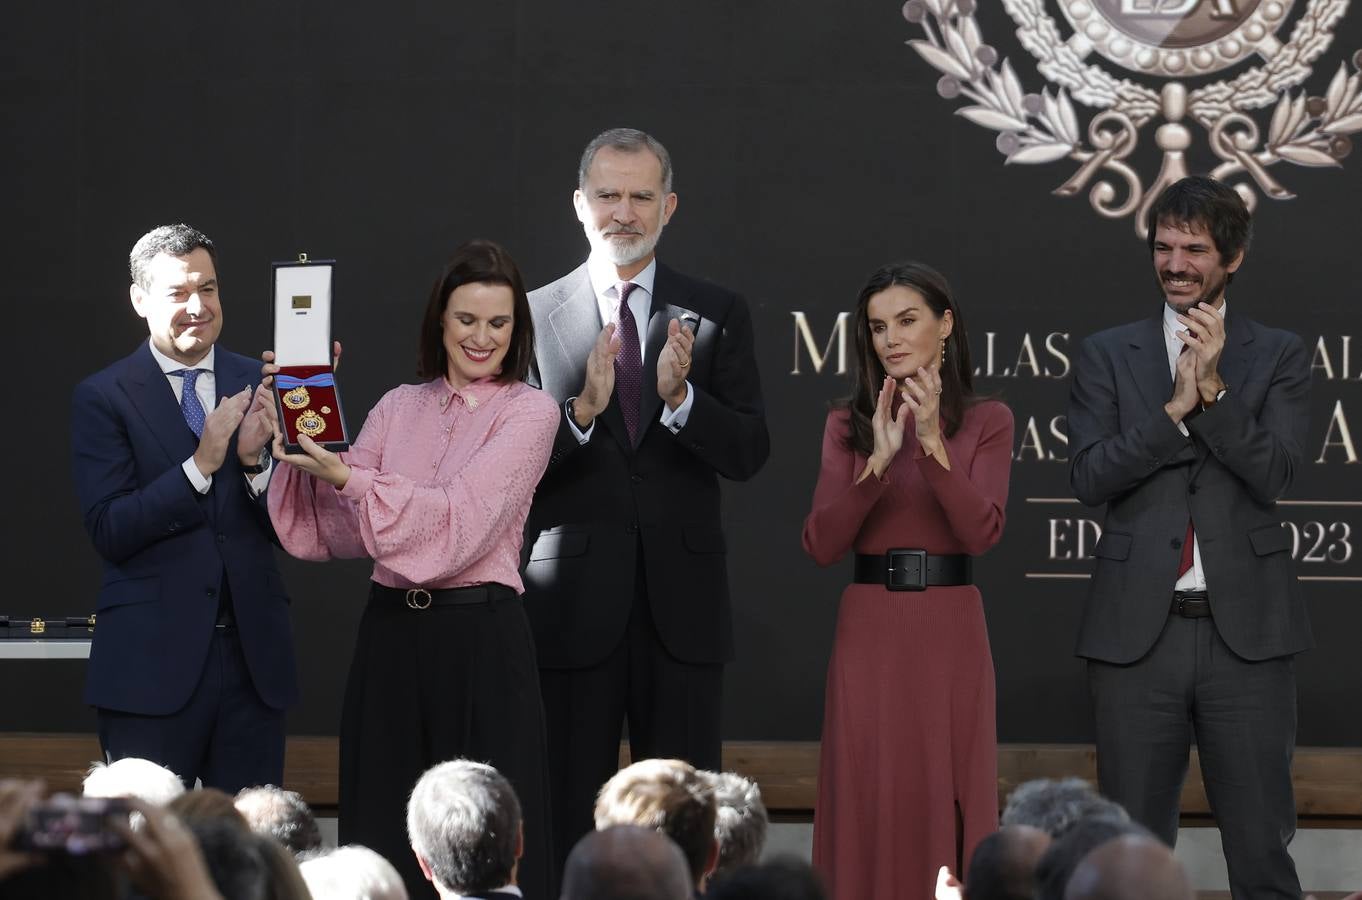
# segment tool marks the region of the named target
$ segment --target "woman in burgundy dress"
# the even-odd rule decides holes
[[[836,900],[931,897],[940,866],[959,873],[979,840],[997,828],[995,684],[981,598],[972,581],[972,558],[998,543],[1004,526],[1013,430],[1013,418],[1006,405],[974,395],[965,327],[945,279],[924,264],[904,263],[880,268],[860,292],[854,319],[857,366],[852,394],[830,411],[825,428],[820,475],[803,532],[803,548],[822,566],[855,552],[855,580],[843,592],[828,675],[813,852]]]

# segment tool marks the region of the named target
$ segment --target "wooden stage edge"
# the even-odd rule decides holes
[[[1296,804],[1302,827],[1362,827],[1362,748],[1298,747],[1293,766]],[[815,798],[819,748],[818,742],[768,742],[732,741],[724,745],[724,767],[757,780],[769,811],[777,817],[800,817],[812,811]],[[0,733],[0,777],[44,778],[53,790],[76,791],[92,760],[99,758],[97,739],[92,734]],[[1016,785],[1033,778],[1075,776],[1095,782],[1095,749],[1087,744],[1005,744],[999,747],[999,804]],[[338,745],[336,737],[290,737],[287,742],[285,786],[300,793],[314,808],[333,809],[337,801]],[[1194,750],[1181,800],[1184,825],[1211,819]],[[621,747],[621,763],[628,762],[627,746]]]

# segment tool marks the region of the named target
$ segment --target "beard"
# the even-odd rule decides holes
[[[1228,282],[1228,277],[1223,275],[1209,283],[1203,280],[1201,284],[1201,290],[1189,298],[1179,297],[1175,299],[1168,294],[1164,282],[1166,278],[1185,278],[1190,273],[1160,272],[1155,276],[1160,288],[1164,293],[1165,299],[1169,307],[1179,314],[1186,315],[1190,309],[1203,302],[1211,304],[1221,296]]]
[[[651,235],[632,232],[624,232],[613,234],[590,230],[589,235],[591,244],[612,264],[619,267],[631,265],[649,257],[654,251],[665,226],[661,222]]]

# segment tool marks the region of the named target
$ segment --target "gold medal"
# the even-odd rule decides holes
[[[284,405],[290,409],[302,409],[308,406],[310,397],[306,387],[299,386],[283,394],[281,399]]]
[[[307,409],[295,421],[295,427],[298,433],[314,437],[322,433],[328,427],[324,418],[313,410]]]

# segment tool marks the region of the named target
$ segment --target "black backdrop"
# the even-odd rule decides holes
[[[413,376],[418,319],[428,284],[453,246],[476,235],[506,243],[536,285],[579,263],[586,246],[569,204],[580,147],[600,129],[625,123],[654,132],[675,158],[680,207],[660,246],[670,264],[741,290],[753,307],[774,452],[763,474],[726,495],[740,660],[729,671],[724,733],[732,739],[816,739],[820,729],[823,679],[846,563],[820,571],[799,550],[799,533],[813,487],[826,402],[843,392],[834,326],[870,270],[891,258],[920,257],[947,273],[964,306],[982,387],[1011,403],[1019,423],[1007,535],[978,567],[998,674],[999,735],[1003,741],[1082,741],[1092,738],[1081,663],[1071,655],[1096,515],[1068,500],[1063,421],[1068,364],[1082,335],[1158,309],[1147,254],[1128,220],[1101,220],[1083,199],[1051,196],[1075,164],[1004,166],[991,132],[961,119],[935,89],[939,75],[904,44],[921,36],[894,0],[478,3],[413,0],[380,5],[279,0],[197,4],[85,2],[9,5],[0,45],[4,119],[7,433],[7,585],[0,613],[65,615],[89,612],[99,577],[69,483],[68,397],[77,379],[130,351],[146,332],[127,304],[126,251],[152,225],[188,220],[219,245],[227,347],[255,354],[268,340],[269,262],[303,252],[339,260],[337,333],[347,347],[342,376],[353,429],[384,390]],[[1362,484],[1357,448],[1362,441],[1362,264],[1357,251],[1362,159],[1345,159],[1341,169],[1274,167],[1299,200],[1259,202],[1256,241],[1230,296],[1235,308],[1319,342],[1306,466],[1283,510],[1300,534],[1305,585],[1320,646],[1299,658],[1301,744],[1362,745],[1356,644],[1362,634]],[[291,732],[333,734],[368,565],[287,563],[304,689]],[[5,694],[0,728],[91,731],[94,717],[80,705],[81,662],[0,662]],[[1000,3],[981,0],[980,27],[1033,91],[1044,85]],[[1362,10],[1350,12],[1307,85],[1315,95],[1362,44]],[[1193,170],[1208,168],[1204,131],[1194,127]],[[1145,148],[1134,158],[1147,178],[1159,161]]]

